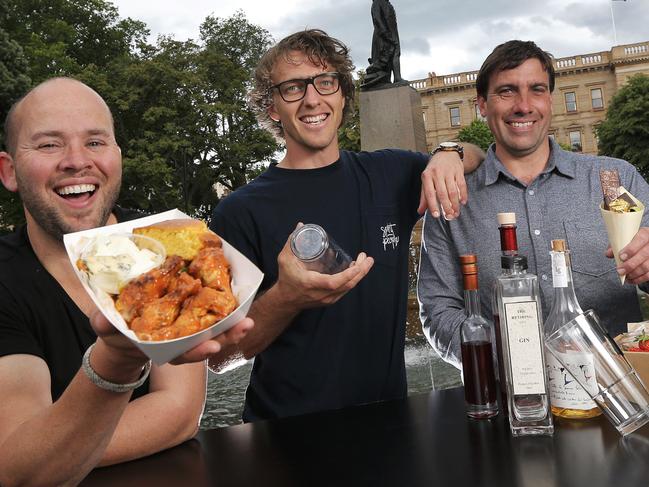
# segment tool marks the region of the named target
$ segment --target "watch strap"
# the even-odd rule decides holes
[[[445,146],[440,144],[432,151],[431,155],[435,155],[437,153],[441,151],[448,152],[456,152],[459,156],[462,161],[464,156],[464,151],[462,146],[458,144],[451,145]]]

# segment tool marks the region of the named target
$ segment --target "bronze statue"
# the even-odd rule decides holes
[[[381,88],[390,85],[406,85],[407,81],[401,78],[400,65],[400,45],[395,11],[389,0],[373,0],[371,14],[374,27],[371,56],[368,60],[369,66],[366,71],[366,75],[361,88],[365,90]],[[392,72],[395,78],[391,84],[391,76]]]

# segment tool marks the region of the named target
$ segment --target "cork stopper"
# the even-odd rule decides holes
[[[551,243],[552,251],[559,252],[565,252],[568,250],[566,242],[564,239],[555,239],[551,241]]]
[[[516,214],[513,212],[503,212],[497,214],[497,219],[498,223],[500,226],[505,225],[516,225]]]
[[[464,266],[470,264],[476,264],[477,262],[477,256],[474,254],[466,254],[460,256],[460,262],[462,266]]]
[[[473,254],[460,255],[460,260],[463,278],[463,284],[465,290],[478,290],[478,281],[477,256]]]

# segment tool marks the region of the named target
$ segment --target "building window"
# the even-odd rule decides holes
[[[597,88],[595,89],[591,89],[591,96],[592,108],[595,109],[602,109],[603,107],[603,101],[602,92],[601,88]]]
[[[480,111],[479,106],[476,102],[475,107],[476,120],[486,121],[486,118],[482,116],[481,112]]]
[[[564,94],[565,100],[566,110],[568,113],[575,112],[577,111],[577,107],[576,98],[575,92],[567,92]]]
[[[459,126],[461,125],[460,116],[460,108],[458,107],[450,107],[449,110],[450,119],[450,123],[452,127]]]
[[[570,145],[572,150],[580,152],[582,149],[581,132],[579,131],[570,131],[569,134]]]

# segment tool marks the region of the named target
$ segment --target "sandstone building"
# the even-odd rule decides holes
[[[555,59],[556,81],[553,96],[553,118],[550,133],[557,141],[587,153],[597,153],[597,142],[594,129],[604,118],[610,100],[628,77],[638,73],[649,74],[649,41],[635,44],[616,46],[609,51],[585,54]],[[459,130],[481,116],[477,107],[475,84],[478,71],[471,71],[439,76],[432,73],[425,79],[415,80],[410,83],[420,94],[428,149],[432,150],[441,141],[456,140]]]

